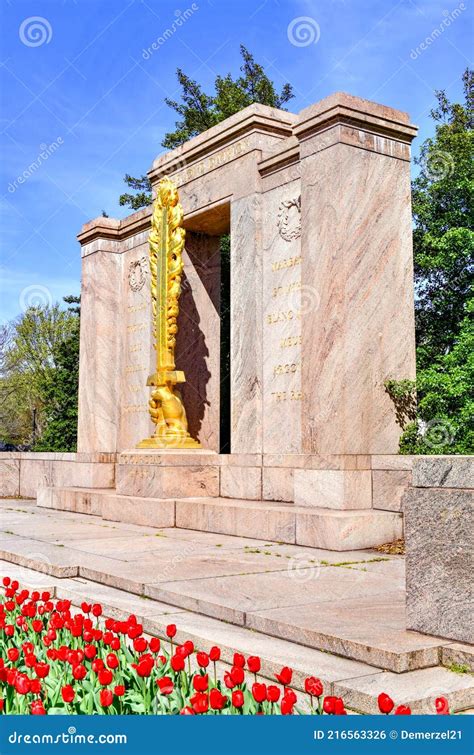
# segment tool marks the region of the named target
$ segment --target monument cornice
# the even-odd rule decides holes
[[[77,237],[82,247],[83,246],[97,239],[108,239],[116,241],[121,241],[140,232],[148,231],[150,227],[152,210],[151,205],[136,212],[122,220],[100,217],[93,219],[84,225]]]
[[[417,127],[410,123],[408,113],[391,108],[343,93],[337,93],[302,111],[292,131],[299,141],[303,141],[334,126],[341,125],[365,131],[376,135],[383,136],[408,144],[414,139],[418,131]]]

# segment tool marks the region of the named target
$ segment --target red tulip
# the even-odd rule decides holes
[[[116,669],[119,665],[119,661],[117,657],[114,653],[111,653],[107,655],[106,660],[106,665],[111,669]]]
[[[252,693],[254,698],[257,703],[261,703],[266,700],[267,694],[267,689],[265,684],[261,683],[254,683],[252,687]]]
[[[90,660],[91,660],[96,656],[97,652],[97,648],[93,645],[86,645],[84,649],[84,653],[86,658]]]
[[[396,715],[409,715],[411,714],[411,710],[409,706],[401,705],[399,705],[394,711],[395,716]]]
[[[99,604],[93,604],[92,607],[91,611],[94,616],[98,618],[99,617],[102,615],[102,606]]]
[[[46,713],[43,703],[41,699],[38,699],[31,702],[31,714],[34,715],[45,715]]]
[[[335,699],[337,699],[333,696],[327,696],[324,698],[323,705],[323,711],[327,714],[334,714],[335,712]]]
[[[345,715],[346,713],[343,700],[341,698],[337,697],[336,697],[334,701],[334,713],[337,715]]]
[[[449,715],[450,711],[449,710],[449,705],[448,700],[444,697],[440,697],[435,700],[436,713],[439,715]]]
[[[209,665],[209,657],[207,653],[203,652],[198,652],[196,656],[196,658],[197,662],[200,667],[205,668]]]
[[[85,603],[87,602],[82,602],[81,605],[81,610],[86,614],[90,613],[92,607],[91,604]]]
[[[35,694],[40,694],[42,687],[40,679],[36,678],[37,679],[31,679],[30,682],[30,692],[34,693]]]
[[[180,715],[195,715],[194,710],[188,706],[187,706],[180,711]]]
[[[97,658],[92,662],[91,666],[93,671],[97,674],[104,668],[104,664],[102,660],[103,659]]]
[[[153,660],[150,660],[144,657],[138,664],[133,664],[136,669],[138,676],[142,678],[146,678],[150,676],[153,668],[154,662]]]
[[[293,670],[288,667],[283,667],[278,675],[277,673],[276,676],[277,680],[283,685],[286,686],[291,684]]]
[[[112,690],[106,689],[104,689],[100,691],[100,703],[102,707],[107,707],[111,705],[113,701],[113,694]]]
[[[71,703],[74,699],[75,695],[75,691],[71,685],[66,685],[62,687],[61,692],[62,697],[64,702],[67,703]]]
[[[17,673],[14,683],[15,688],[18,693],[22,695],[26,695],[30,690],[31,684],[30,680],[26,674]]]
[[[8,658],[11,662],[15,662],[18,660],[19,656],[19,650],[16,648],[9,648],[7,652],[7,656]]]
[[[243,683],[245,678],[245,674],[243,668],[234,666],[231,670],[230,673],[232,679],[234,683],[234,685],[239,685]]]
[[[293,703],[289,699],[284,696],[282,699],[280,706],[281,711],[282,715],[291,715],[293,712]]]
[[[137,637],[133,642],[133,646],[135,651],[140,653],[144,652],[147,648],[148,644],[146,639],[142,637]]]
[[[160,640],[159,638],[154,637],[150,639],[149,646],[152,653],[158,653],[160,650],[161,645]]]
[[[198,692],[203,692],[207,691],[208,687],[208,675],[200,675],[198,674],[193,677],[193,685],[194,689]]]
[[[32,621],[31,625],[33,630],[37,633],[41,632],[43,628],[43,623],[41,620],[37,619]]]
[[[190,698],[190,701],[194,711],[198,714],[203,714],[207,712],[209,707],[209,699],[207,693],[197,692],[194,696]]]
[[[172,624],[171,624],[166,627],[166,632],[167,636],[171,639],[176,635],[177,631],[176,625]]]
[[[255,674],[256,674],[260,671],[261,667],[261,661],[259,657],[255,656],[250,656],[247,660],[247,664],[249,671]]]
[[[9,586],[11,581],[10,577],[7,577],[7,576],[3,578],[2,582],[5,587],[7,587]]]
[[[220,660],[221,655],[221,651],[219,647],[215,646],[214,646],[210,648],[209,656],[210,658],[214,663]]]
[[[87,674],[87,670],[85,666],[81,664],[77,664],[73,669],[72,671],[73,677],[75,680],[81,680],[85,678]]]
[[[99,685],[106,686],[112,682],[113,676],[112,672],[108,669],[104,668],[104,669],[100,670],[98,676]]]
[[[394,703],[392,699],[385,693],[381,693],[378,697],[378,705],[380,712],[384,714],[388,714],[392,711],[394,707]]]
[[[280,697],[280,690],[277,686],[273,685],[269,685],[267,688],[267,700],[270,702],[274,703],[278,702],[278,701]]]
[[[176,672],[178,672],[183,670],[185,666],[185,662],[183,658],[181,656],[175,655],[173,655],[170,662],[172,669]]]
[[[125,693],[125,686],[123,685],[116,685],[114,689],[114,694],[119,697],[123,696]]]
[[[232,694],[232,705],[237,708],[239,708],[243,707],[244,703],[244,696],[242,691],[240,690],[235,690]]]
[[[156,683],[159,688],[161,693],[167,695],[172,693],[174,688],[174,684],[171,678],[167,676],[161,678],[156,680]]]
[[[323,686],[320,680],[314,677],[310,677],[305,680],[305,689],[306,693],[312,696],[319,697],[323,694]]]
[[[233,665],[236,667],[244,668],[245,664],[245,656],[239,653],[234,653]]]
[[[227,701],[227,697],[223,695],[217,688],[213,688],[210,692],[209,696],[210,704],[211,708],[215,710],[222,710],[226,705]]]
[[[37,662],[34,668],[36,675],[39,679],[43,679],[47,677],[49,673],[50,669],[49,665],[43,662]]]
[[[184,644],[184,648],[187,655],[191,655],[194,651],[194,644],[191,640],[187,640]]]

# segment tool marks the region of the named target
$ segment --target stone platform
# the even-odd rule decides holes
[[[325,683],[327,691],[342,695],[351,709],[376,713],[376,696],[382,689],[401,702],[413,705],[413,712],[432,712],[433,698],[445,693],[455,711],[474,706],[474,678],[468,673],[454,673],[443,665],[459,668],[472,664],[472,647],[405,630],[404,558],[365,550],[344,553],[344,559],[332,551],[289,544],[268,542],[256,528],[254,539],[173,527],[161,529],[105,520],[99,517],[36,507],[34,501],[3,501],[0,505],[1,521],[0,558],[7,562],[2,569],[36,586],[56,585],[59,594],[79,602],[92,597],[103,602],[109,612],[133,612],[142,617],[147,631],[162,636],[166,625],[172,620],[203,649],[217,642],[224,646],[229,660],[234,649],[263,656],[264,670],[270,677],[278,665],[295,665],[300,685],[304,674],[319,674]]]

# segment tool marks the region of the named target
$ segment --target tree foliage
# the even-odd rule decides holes
[[[216,77],[214,86],[215,90],[213,95],[206,94],[199,83],[190,78],[181,69],[177,69],[178,82],[181,88],[181,101],[165,98],[166,103],[180,116],[175,125],[175,130],[166,134],[161,145],[168,149],[173,149],[251,104],[257,103],[282,109],[294,95],[290,84],[285,84],[279,92],[260,64],[255,61],[254,56],[241,44],[240,49],[242,58],[241,75],[234,79],[231,74]],[[122,194],[119,200],[121,204],[136,210],[151,203],[151,186],[147,176],[133,177],[127,174],[123,180],[136,194],[126,193]]]
[[[0,369],[0,440],[4,443],[27,448],[34,446],[35,450],[74,450],[77,424],[77,393],[79,350],[79,318],[77,306],[65,310],[56,304],[50,307],[32,307],[7,326],[2,333]],[[76,297],[65,297],[68,303],[77,305],[79,301]],[[61,426],[60,431],[55,432],[54,427],[59,422]],[[69,403],[64,399],[67,388]]]
[[[412,186],[414,223],[415,303],[417,346],[417,420],[405,425],[400,448],[404,453],[471,453],[474,449],[474,406],[472,396],[474,381],[473,354],[474,340],[473,325],[474,303],[473,273],[474,269],[473,173],[473,96],[474,76],[472,71],[466,70],[463,76],[464,103],[450,103],[444,91],[436,91],[438,106],[430,113],[436,124],[435,135],[424,142],[416,161],[421,171]]]

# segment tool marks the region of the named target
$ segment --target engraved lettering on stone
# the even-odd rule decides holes
[[[297,372],[299,368],[299,363],[291,363],[287,364],[280,364],[274,366],[273,371],[274,376],[279,375],[289,374]]]
[[[280,261],[272,262],[272,272],[275,272],[279,270],[294,267],[301,264],[302,260],[302,256],[295,256],[297,257],[288,258]]]
[[[148,259],[144,256],[137,260],[131,261],[129,265],[129,272],[128,277],[129,285],[132,291],[136,292],[142,289],[146,281],[148,269]]]
[[[280,203],[277,224],[280,235],[283,239],[289,242],[300,237],[301,233],[301,195],[293,199],[285,200]]]
[[[302,344],[302,335],[296,336],[289,336],[280,340],[280,348],[283,349]]]

